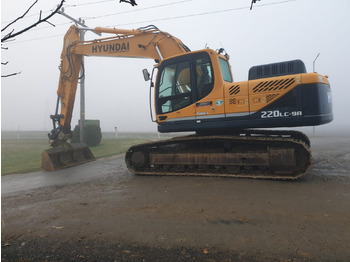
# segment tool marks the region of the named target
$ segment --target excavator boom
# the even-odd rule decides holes
[[[100,34],[109,34],[113,36],[105,38],[96,39],[89,41],[81,41],[79,35],[79,30],[88,30],[73,25],[69,29],[64,38],[63,49],[61,55],[61,59],[59,85],[57,91],[58,96],[55,114],[50,116],[53,122],[53,128],[49,136],[53,149],[44,151],[42,155],[42,168],[46,170],[54,170],[76,165],[94,160],[94,156],[88,147],[80,144],[71,144],[67,142],[71,137],[71,123],[74,104],[81,66],[82,56],[98,56],[121,57],[146,58],[155,59],[158,63],[164,59],[179,54],[185,53],[190,51],[182,41],[171,35],[158,29],[154,26],[149,26],[133,30],[96,27],[93,31]]]
[[[82,56],[98,56],[119,57],[150,58],[159,61],[175,55],[185,53],[190,51],[181,41],[175,37],[152,26],[134,30],[128,30],[98,27],[94,29],[95,32],[113,34],[112,37],[91,40],[89,41],[79,41],[79,30],[86,30],[86,28],[79,28],[75,26],[71,26],[64,38],[64,44],[61,56],[60,77],[57,93],[61,107],[61,112],[51,117],[63,131],[66,139],[71,129],[71,120],[81,65]],[[52,132],[51,140],[57,139],[59,131]]]

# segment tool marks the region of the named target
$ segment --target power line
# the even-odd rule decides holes
[[[75,7],[87,5],[98,4],[106,2],[116,1],[114,0],[102,0],[100,1],[96,1],[87,3],[72,5],[64,5],[65,8]],[[37,14],[28,15],[23,18],[23,19],[32,17],[36,16],[39,17],[40,13],[35,13]],[[52,12],[52,10],[48,10],[46,11],[42,11],[41,14],[43,14],[47,13]],[[12,20],[8,20],[8,21],[1,22],[1,24],[3,24],[7,23],[12,22]]]
[[[40,13],[35,13],[37,14],[27,15],[21,19],[21,20],[32,17],[36,16],[38,17],[40,16]],[[1,22],[1,24],[5,24],[6,23],[12,22],[14,20],[9,20],[7,21]],[[53,11],[43,11],[41,14],[43,14],[48,13]]]
[[[84,18],[86,20],[93,19],[102,18],[110,16],[112,16],[129,13],[134,12],[142,11],[145,10],[157,8],[166,6],[178,4],[186,2],[189,2],[193,0],[183,0],[181,1],[164,4],[153,6],[148,7],[144,8],[139,8],[127,11],[115,13],[104,15],[93,17],[81,17]]]
[[[107,2],[116,1],[114,0],[100,0],[102,1],[88,2],[90,3],[77,4],[65,5],[66,8],[73,7],[83,6],[87,5],[96,4]]]
[[[162,7],[172,5],[181,3],[186,2],[193,1],[191,0],[184,0],[182,1],[174,2],[166,4],[154,6],[143,8],[133,9],[133,10],[115,13],[104,15],[99,16],[95,17],[81,17],[85,20],[88,20],[101,18],[118,15],[127,13],[140,11],[145,10]],[[90,4],[106,2],[111,1],[115,1],[113,0],[102,0],[104,1],[86,3],[84,4],[79,4],[82,5],[86,5]],[[52,28],[52,26],[48,26],[46,27],[36,28],[31,30],[31,31],[44,30],[42,29]],[[54,26],[57,27],[62,25],[71,24],[68,22],[65,23],[57,24]]]
[[[120,24],[109,26],[107,27],[112,27],[128,25],[146,23],[154,22],[158,21],[162,21],[180,19],[190,17],[200,16],[228,12],[241,10],[245,9],[249,9],[251,7],[246,7],[233,8],[229,9],[221,10],[206,12],[202,13],[179,16],[165,18],[149,20],[145,21],[141,21],[129,23]],[[59,34],[61,35],[56,35],[47,37],[31,39],[18,42],[7,43],[7,44],[11,44],[20,43],[38,40],[55,37],[58,36],[62,36],[65,34]],[[287,3],[297,1],[295,0],[284,0],[286,1],[274,2],[275,3],[261,4],[255,8],[260,7],[272,5]],[[188,0],[186,1],[190,1],[192,0]]]
[[[177,19],[185,18],[190,17],[200,16],[212,14],[216,14],[221,13],[234,11],[241,10],[249,8],[250,7],[240,7],[238,8],[234,8],[222,10],[212,11],[202,13],[185,15],[172,17],[156,19],[149,20],[136,22],[120,24],[110,26],[108,27],[113,27],[120,26],[136,24],[145,23],[149,23],[153,22],[170,20]],[[278,4],[297,1],[295,0],[286,0],[284,1],[277,2],[265,4],[263,4],[255,7],[260,7]]]
[[[56,37],[61,36],[61,37],[65,35],[66,34],[58,34],[56,35],[48,36],[44,37],[31,39],[20,41],[7,42],[6,45],[10,45],[15,44],[29,42],[39,40],[47,39]]]
[[[34,31],[41,30],[51,28],[52,30],[53,26],[47,26],[45,27],[38,28],[34,28],[30,31]],[[54,25],[55,28],[65,25],[70,24],[73,22],[63,22],[65,23],[55,24]]]
[[[122,14],[134,12],[151,9],[161,7],[177,4],[185,2],[193,1],[191,0],[181,0],[183,1],[174,2],[166,4],[159,5],[143,8],[139,8],[128,11],[121,12],[105,15],[103,15],[95,17],[89,17],[83,18],[86,20],[90,19],[94,19],[108,16],[112,16]],[[116,0],[102,0],[100,1],[96,1],[87,3],[72,5],[64,5],[65,8],[69,8],[74,7],[83,6],[95,4],[98,4],[106,2],[111,2]],[[36,14],[28,15],[23,18],[23,19],[28,18],[35,16],[39,16],[41,14],[37,13]],[[1,24],[4,24],[12,21],[11,20],[7,21],[1,22]],[[43,11],[42,14],[48,13],[51,12],[50,10],[48,11]]]

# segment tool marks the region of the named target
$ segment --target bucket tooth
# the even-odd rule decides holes
[[[53,171],[73,166],[78,165],[95,160],[95,158],[91,151],[89,147],[83,144],[67,144],[63,145],[65,146],[60,146],[52,148],[45,150],[42,154],[42,169],[49,171]]]

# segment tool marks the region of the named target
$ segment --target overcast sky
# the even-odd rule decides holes
[[[138,5],[134,7],[118,0],[67,0],[65,4],[65,12],[75,18],[82,17],[90,28],[98,26],[132,29],[153,24],[162,30],[170,33],[179,38],[192,50],[198,50],[207,46],[213,49],[224,47],[229,55],[235,81],[247,81],[249,68],[255,65],[295,59],[303,60],[309,73],[313,71],[313,59],[320,53],[316,63],[316,71],[329,77],[333,93],[335,120],[327,127],[350,129],[349,119],[350,109],[350,84],[348,78],[350,66],[350,0],[299,0],[293,1],[263,0],[259,1],[249,10],[251,0],[136,0]],[[1,79],[1,130],[52,130],[52,124],[49,115],[54,113],[59,74],[60,54],[62,49],[63,37],[71,24],[69,20],[58,13],[50,21],[55,27],[45,23],[3,45],[9,50],[2,50],[2,62],[9,61],[8,65],[1,67],[2,75],[21,71],[20,75]],[[120,131],[156,131],[156,124],[151,122],[148,102],[149,82],[144,82],[141,70],[145,68],[152,69],[154,61],[145,59],[88,57],[85,61],[86,73],[86,119],[100,119],[102,131],[113,131],[116,125]],[[1,0],[1,28],[24,13],[33,1],[13,0]],[[16,31],[37,20],[41,9],[44,16],[58,4],[60,0],[39,0],[35,7],[28,13],[27,17],[13,26]],[[77,124],[79,117],[79,91],[72,123],[72,129]],[[86,39],[92,39],[97,36],[92,33],[86,33]]]

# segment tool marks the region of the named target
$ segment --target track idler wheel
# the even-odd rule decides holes
[[[148,161],[148,157],[147,157],[146,153],[145,153],[141,151],[137,151],[133,153],[132,152],[131,158],[131,162],[132,166],[136,168],[140,168],[145,167]]]

